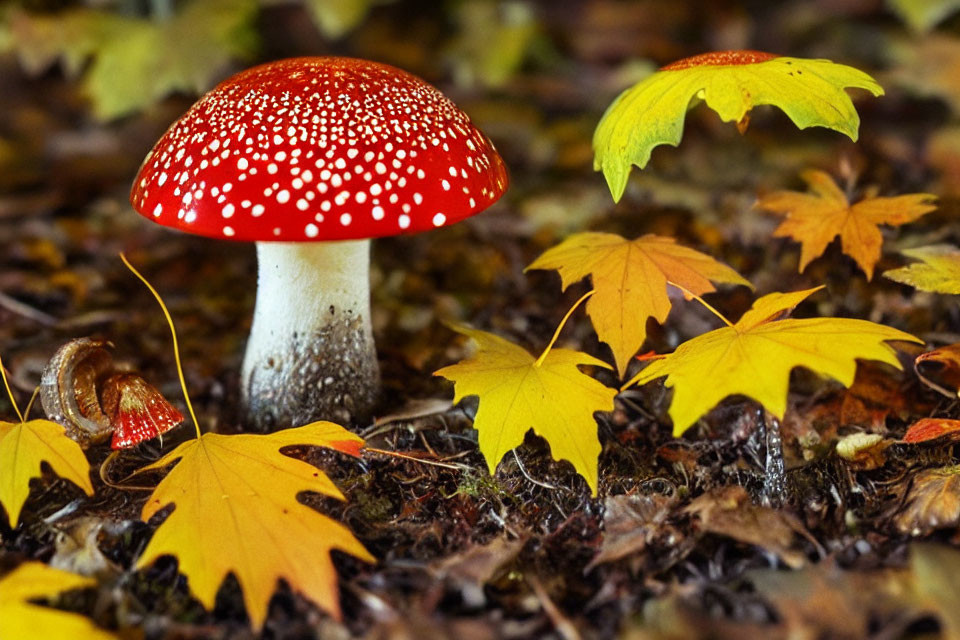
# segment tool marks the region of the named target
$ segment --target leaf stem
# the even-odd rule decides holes
[[[559,324],[552,338],[540,356],[534,363],[534,367],[540,367],[558,338],[567,321],[577,307],[589,297],[595,293],[595,290],[591,289],[577,300],[567,312]]]
[[[729,327],[734,327],[734,325],[723,315],[716,309],[708,303],[700,296],[692,292],[681,285],[668,280],[667,284],[675,287],[682,291],[688,297],[695,299],[721,320]]]
[[[99,471],[100,479],[109,487],[120,490],[137,490],[152,491],[157,488],[154,486],[145,486],[125,485],[116,483],[110,480],[109,475],[109,470],[121,453],[121,450],[115,450],[110,453],[100,466]],[[119,482],[127,480],[138,474],[142,469],[138,469]]]
[[[164,315],[171,332],[173,348],[176,366],[183,395],[195,428],[197,439],[201,438],[202,434],[188,393],[183,372],[180,355],[177,335],[172,318],[164,302],[159,294],[146,278],[135,269],[127,259],[123,252],[118,255],[125,265],[148,289],[153,295],[159,304]]]
[[[19,419],[20,423],[24,422],[23,414],[20,411],[16,402],[6,375],[6,370],[0,357],[0,376],[2,379],[12,406]]]
[[[33,406],[38,395],[40,390],[40,386],[36,386],[24,411],[24,419],[29,418],[30,413]]]
[[[459,470],[463,467],[456,465],[442,462],[427,460],[413,455],[371,447],[364,446],[362,451],[367,451],[373,453],[403,459],[454,470]]]

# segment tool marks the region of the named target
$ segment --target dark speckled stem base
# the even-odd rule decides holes
[[[283,428],[308,424],[317,420],[329,420],[348,427],[364,425],[370,420],[379,385],[379,374],[374,346],[367,338],[368,330],[363,322],[348,311],[308,337],[293,335],[286,353],[257,363],[250,369],[244,390],[248,428],[260,432],[270,432]]]

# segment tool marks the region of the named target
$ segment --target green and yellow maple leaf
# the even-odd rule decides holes
[[[683,343],[673,353],[653,362],[627,383],[641,385],[664,376],[666,386],[675,389],[668,414],[673,422],[675,436],[679,436],[694,424],[696,420],[729,395],[743,394],[757,401],[775,416],[782,419],[786,410],[790,371],[795,367],[802,366],[835,379],[848,388],[854,382],[857,359],[880,361],[902,369],[890,341],[923,342],[911,334],[864,320],[839,318],[777,319],[822,287],[790,293],[772,293],[758,299],[737,323],[714,330]]]
[[[450,44],[447,54],[459,84],[477,84],[484,87],[503,88],[515,75],[528,57],[541,34],[541,27],[532,8],[520,3],[506,7],[497,3],[479,2],[457,3],[451,17],[456,23],[456,37]]]
[[[960,0],[888,0],[888,4],[915,32],[925,33],[960,9]]]
[[[632,356],[639,350],[646,338],[646,323],[651,317],[661,324],[665,321],[672,306],[667,291],[667,281],[673,282],[698,295],[714,291],[713,282],[753,286],[729,267],[704,254],[677,244],[673,238],[649,235],[630,241],[611,233],[586,232],[573,235],[541,255],[527,269],[557,269],[564,289],[587,276],[591,277],[595,293],[587,302],[586,309],[600,340],[611,346],[620,376],[624,374]]]
[[[459,363],[442,368],[434,373],[455,382],[455,403],[470,394],[480,397],[474,425],[479,434],[479,446],[492,475],[505,454],[521,444],[527,431],[531,429],[549,443],[554,459],[569,461],[586,480],[595,496],[598,484],[598,458],[601,450],[594,413],[614,410],[613,399],[617,392],[580,371],[578,367],[586,365],[610,368],[608,364],[584,353],[567,349],[550,349],[541,362],[520,346],[491,333],[462,327],[454,327],[457,331],[473,339],[480,347],[473,356]]]
[[[339,39],[359,26],[364,20],[375,4],[384,4],[392,0],[305,0],[306,7],[320,31],[328,38]]]
[[[0,640],[16,640],[29,638],[103,640],[115,640],[117,636],[95,626],[91,620],[78,614],[62,611],[32,603],[31,600],[53,598],[62,592],[91,587],[97,584],[93,579],[59,570],[38,562],[25,562],[0,579]]]
[[[290,587],[338,618],[340,614],[336,572],[328,552],[335,548],[368,562],[376,561],[345,526],[297,501],[298,493],[309,491],[343,500],[344,496],[325,474],[312,465],[282,454],[279,449],[293,445],[326,447],[357,456],[364,440],[331,422],[318,422],[265,435],[225,435],[210,433],[184,443],[143,470],[163,468],[178,460],[144,506],[141,516],[144,522],[171,503],[176,507],[169,517],[160,525],[138,561],[138,568],[148,565],[161,555],[177,556],[181,572],[187,576],[190,589],[206,608],[212,609],[218,589],[229,572],[234,574],[242,588],[244,602],[254,628],[260,629],[267,616],[268,605],[281,577]]]
[[[595,170],[603,170],[615,202],[622,197],[632,165],[645,168],[654,147],[664,144],[678,146],[681,140],[686,113],[695,100],[702,100],[726,122],[745,124],[747,113],[756,105],[777,105],[801,129],[814,126],[830,128],[857,140],[859,117],[845,89],[850,87],[865,89],[878,97],[884,91],[871,76],[854,68],[829,61],[786,57],[755,51],[724,51],[704,54],[675,62],[662,68],[622,94],[610,105],[597,127],[594,137]]]
[[[39,72],[60,59],[68,73],[78,73],[92,57],[84,78],[84,89],[92,101],[96,115],[104,120],[120,117],[149,105],[176,91],[199,93],[209,88],[216,75],[232,60],[247,58],[257,45],[253,21],[259,8],[256,0],[194,0],[168,20],[154,20],[124,17],[93,9],[76,9],[49,16],[38,16],[18,11],[12,16],[11,43],[23,66],[30,71]]]
[[[843,253],[853,258],[871,280],[876,262],[880,259],[883,239],[878,226],[882,224],[897,226],[911,222],[936,209],[936,195],[924,193],[909,194],[891,197],[868,197],[852,205],[828,173],[817,170],[808,170],[801,174],[812,193],[778,190],[759,199],[756,207],[787,217],[774,232],[774,237],[789,237],[801,243],[800,273],[814,259],[821,256],[831,242],[839,236]]]
[[[949,245],[933,245],[901,251],[903,255],[921,261],[900,268],[884,272],[883,276],[894,281],[912,286],[923,291],[952,294],[960,294],[960,249]]]
[[[48,420],[31,420],[19,423],[0,422],[0,502],[6,511],[11,526],[17,527],[22,508],[28,497],[30,479],[42,477],[41,464],[46,461],[57,475],[76,484],[88,495],[92,496],[94,492],[89,475],[89,464],[79,444],[67,437],[63,426]]]

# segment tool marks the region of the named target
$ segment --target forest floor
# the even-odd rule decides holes
[[[555,273],[523,271],[542,252],[573,231],[611,230],[631,239],[647,232],[670,236],[728,263],[764,293],[827,285],[827,293],[799,306],[795,315],[865,318],[911,332],[933,346],[960,342],[960,308],[952,297],[923,294],[876,276],[871,282],[835,245],[800,274],[797,244],[770,237],[778,220],[752,207],[759,193],[800,186],[797,175],[810,166],[830,171],[853,194],[873,184],[885,195],[925,191],[940,195],[938,210],[905,228],[888,230],[879,272],[905,264],[898,248],[959,240],[957,186],[926,143],[950,118],[940,104],[899,94],[860,102],[862,138],[855,144],[824,130],[796,131],[779,111],[758,110],[745,136],[701,108],[691,112],[682,148],[658,148],[650,170],[634,175],[622,203],[613,205],[602,177],[591,170],[590,135],[618,80],[607,70],[581,67],[561,78],[521,75],[500,97],[454,96],[498,145],[511,169],[511,192],[494,208],[452,228],[374,242],[371,304],[384,386],[376,424],[358,430],[370,446],[424,457],[425,463],[368,453],[359,460],[311,449],[297,453],[322,467],[347,497],[346,503],[306,496],[301,499],[344,522],[379,561],[372,567],[336,553],[345,622],[336,622],[282,586],[272,603],[264,637],[482,638],[838,638],[959,637],[957,524],[960,519],[960,473],[951,441],[890,445],[876,465],[844,460],[834,450],[839,438],[860,431],[897,440],[914,420],[926,417],[960,418],[960,404],[923,386],[911,368],[920,346],[900,352],[905,371],[862,363],[852,389],[796,370],[782,433],[787,489],[773,496],[764,492],[768,454],[763,416],[747,398],[730,398],[677,440],[665,414],[670,394],[658,383],[620,393],[614,413],[598,415],[601,451],[598,498],[569,464],[553,461],[548,445],[532,434],[489,476],[472,426],[476,397],[451,407],[452,385],[431,373],[466,356],[470,345],[444,323],[461,322],[499,333],[532,350],[541,349],[586,283],[562,293]],[[117,355],[182,407],[169,333],[152,297],[118,260],[122,250],[163,295],[178,326],[186,381],[204,431],[239,431],[238,373],[255,297],[254,247],[191,237],[165,230],[136,215],[126,203],[129,184],[143,155],[190,101],[172,98],[141,115],[107,127],[85,121],[73,89],[55,74],[31,80],[7,59],[0,70],[0,97],[7,157],[0,172],[0,347],[18,397],[29,398],[47,361],[64,342],[83,335],[109,339]],[[51,474],[35,484],[18,529],[0,523],[0,571],[32,558],[105,573],[101,592],[63,603],[110,628],[141,627],[149,638],[252,638],[236,581],[228,580],[211,612],[191,598],[173,558],[138,572],[133,566],[157,523],[138,520],[147,491],[110,487],[97,478],[94,499]],[[706,310],[679,298],[666,325],[651,324],[646,349],[662,353],[718,324]],[[123,453],[110,472],[114,478],[157,458],[192,431],[183,426],[163,439]],[[569,323],[559,343],[610,360],[584,316]],[[731,319],[750,307],[754,294],[739,286],[707,297]],[[108,456],[105,444],[88,451],[95,466]],[[612,372],[595,371],[603,383],[619,386]]]

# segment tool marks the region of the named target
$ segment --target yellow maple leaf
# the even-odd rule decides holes
[[[94,492],[89,476],[89,464],[80,446],[65,435],[65,427],[47,420],[31,420],[19,423],[0,422],[0,502],[6,510],[11,526],[17,526],[22,508],[29,494],[29,483],[31,479],[41,477],[41,463],[46,461],[57,475],[74,483],[91,496]]]
[[[674,435],[679,436],[694,424],[697,419],[726,397],[740,393],[755,400],[781,420],[786,410],[790,371],[795,367],[802,366],[832,378],[849,387],[854,381],[857,359],[875,360],[902,368],[892,347],[885,342],[898,340],[922,343],[919,339],[905,332],[864,320],[838,318],[786,319],[775,321],[821,287],[790,293],[773,293],[762,297],[735,323],[706,333],[681,344],[673,353],[653,362],[624,386],[640,385],[667,375],[665,385],[675,389],[669,411],[674,427]]]
[[[191,590],[206,608],[212,609],[219,586],[228,573],[233,573],[241,586],[245,604],[253,626],[258,630],[266,619],[269,601],[282,577],[292,588],[336,617],[340,615],[336,572],[328,552],[335,548],[369,562],[376,561],[346,527],[296,500],[299,493],[310,491],[343,500],[343,495],[326,475],[312,465],[280,453],[281,448],[295,445],[326,447],[357,456],[364,440],[331,422],[318,422],[265,435],[225,435],[210,433],[184,443],[145,469],[158,469],[180,460],[160,483],[143,508],[141,516],[144,522],[169,504],[176,505],[171,515],[158,527],[137,564],[142,568],[164,554],[178,557],[180,571],[186,575]]]
[[[952,294],[960,294],[960,249],[947,245],[933,245],[901,251],[903,255],[922,261],[904,267],[884,272],[883,276],[900,283],[910,285],[923,291]]]
[[[650,317],[663,324],[672,308],[667,292],[667,282],[671,281],[698,295],[715,291],[710,281],[744,285],[752,288],[751,284],[729,267],[700,252],[677,244],[673,238],[649,235],[630,241],[611,233],[585,232],[575,234],[542,254],[527,269],[556,269],[561,277],[563,289],[589,275],[596,292],[587,302],[586,309],[600,340],[611,346],[620,376],[624,374],[632,356],[639,350],[646,338],[646,323]]]
[[[541,361],[519,346],[491,333],[462,327],[453,328],[472,339],[480,346],[473,356],[459,363],[442,368],[434,373],[455,382],[455,403],[470,394],[480,397],[474,425],[479,434],[479,445],[492,475],[505,454],[521,444],[527,431],[531,429],[549,443],[554,459],[570,461],[578,473],[584,477],[595,496],[598,482],[598,458],[601,450],[594,413],[613,410],[616,390],[605,386],[579,370],[578,366],[589,365],[610,368],[607,364],[589,355],[569,349],[549,349]]]
[[[77,614],[35,604],[29,601],[44,598],[53,598],[62,592],[90,587],[96,584],[93,579],[59,570],[38,562],[25,562],[0,579],[0,640],[10,640],[31,638],[101,640],[115,640],[117,636],[97,627],[87,618]]]
[[[90,497],[94,492],[89,475],[89,464],[82,449],[78,443],[67,437],[63,426],[48,420],[35,420],[25,421],[10,388],[3,363],[0,358],[0,377],[20,423],[0,421],[0,503],[6,511],[10,526],[17,527],[22,508],[28,497],[30,480],[42,476],[41,464],[46,461],[55,473],[79,486]]]
[[[663,144],[678,146],[681,140],[686,114],[695,101],[703,101],[726,122],[736,122],[741,128],[746,125],[748,112],[756,105],[773,105],[779,107],[801,129],[814,126],[830,128],[846,135],[856,141],[860,119],[844,88],[851,87],[866,89],[876,96],[883,95],[883,89],[867,74],[854,68],[829,61],[785,57],[763,52],[746,50],[710,52],[671,63],[622,93],[609,107],[597,127],[593,140],[595,155],[594,169],[603,171],[614,200],[619,201],[625,189],[631,165],[645,168],[654,147]]]
[[[878,225],[882,224],[898,226],[913,221],[937,208],[932,202],[937,196],[924,193],[911,194],[892,197],[870,197],[851,205],[843,192],[826,172],[809,169],[801,175],[813,193],[780,191],[769,194],[758,200],[756,207],[787,217],[774,232],[774,237],[789,237],[801,243],[800,273],[813,260],[822,254],[835,237],[840,236],[842,251],[854,259],[870,280],[880,255],[883,239]]]

